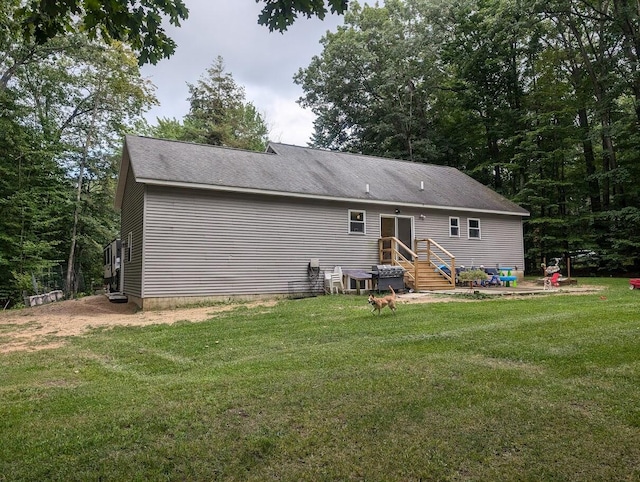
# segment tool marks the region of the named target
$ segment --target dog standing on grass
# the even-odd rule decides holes
[[[392,287],[393,286],[389,286],[391,294],[381,298],[377,298],[371,293],[367,302],[372,305],[372,314],[375,314],[376,309],[379,315],[381,314],[381,310],[387,305],[394,315],[396,311],[396,294]]]

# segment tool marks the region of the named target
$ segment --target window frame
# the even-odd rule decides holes
[[[480,240],[482,239],[481,230],[481,222],[480,218],[468,218],[467,221],[468,235],[468,239]],[[472,227],[471,224],[472,220],[473,221],[477,222],[477,227]],[[477,231],[478,235],[477,236],[473,236],[471,235],[472,231]]]
[[[111,256],[111,244],[108,244],[104,251],[104,265],[106,266],[110,266],[112,257]]]
[[[362,235],[366,235],[366,211],[359,209],[348,209],[348,234]],[[356,223],[362,226],[362,231],[358,231],[352,230],[352,223]],[[352,214],[362,214],[362,220],[360,221],[356,219],[352,219]]]
[[[449,219],[449,237],[451,237],[460,238],[460,218],[458,217],[450,216]],[[457,234],[453,234],[452,232],[452,228],[456,228],[457,230]],[[454,226],[452,223],[453,220],[456,220],[457,224]]]

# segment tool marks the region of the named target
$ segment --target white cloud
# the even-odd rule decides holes
[[[232,73],[236,83],[245,87],[248,100],[265,116],[271,130],[271,138],[275,141],[305,146],[313,130],[313,114],[296,103],[303,91],[293,81],[294,74],[309,64],[313,56],[321,53],[320,38],[329,30],[334,30],[342,21],[342,17],[330,16],[324,20],[300,18],[286,33],[269,32],[268,28],[256,24],[261,5],[252,0],[188,0],[186,4],[190,11],[189,19],[179,29],[167,28],[168,33],[178,44],[175,54],[169,59],[163,60],[155,66],[144,66],[142,70],[143,76],[148,77],[157,87],[156,94],[161,105],[151,110],[147,115],[149,122],[154,124],[157,117],[182,118],[189,109],[187,83],[195,83],[219,55],[223,57],[227,71]]]

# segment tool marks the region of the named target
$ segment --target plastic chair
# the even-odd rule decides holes
[[[560,285],[558,281],[560,274],[559,272],[555,272],[551,277],[545,277],[544,280],[544,285],[543,290],[551,289],[554,287],[559,287]]]
[[[330,290],[333,295],[334,289],[335,289],[337,295],[340,291],[344,293],[344,289],[343,276],[342,270],[340,266],[336,266],[330,276]]]

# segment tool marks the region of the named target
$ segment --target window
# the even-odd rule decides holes
[[[481,235],[480,220],[471,218],[469,219],[468,220],[468,237],[471,239],[480,239]]]
[[[131,262],[132,258],[132,233],[131,231],[128,235],[127,240],[126,260],[127,262]]]
[[[104,265],[107,266],[111,265],[111,245],[110,245],[106,247],[104,251]]]
[[[349,210],[349,234],[365,234],[365,211],[353,210]]]
[[[459,237],[460,235],[460,227],[459,218],[457,217],[450,217],[449,220],[450,228],[450,232],[449,236],[452,237]]]

